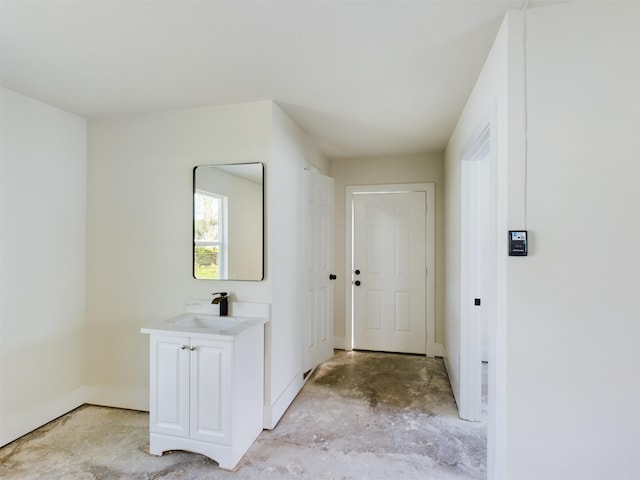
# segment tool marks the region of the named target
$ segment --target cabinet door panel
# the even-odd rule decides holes
[[[231,344],[224,342],[217,342],[192,339],[191,366],[191,438],[198,440],[229,445],[231,444],[231,407],[230,403],[231,387]]]
[[[167,337],[151,336],[150,358],[150,431],[167,434],[183,437],[189,437],[189,358],[188,339],[179,337]]]

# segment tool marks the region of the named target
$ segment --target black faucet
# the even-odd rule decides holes
[[[228,316],[228,300],[229,298],[227,292],[216,292],[211,295],[221,295],[212,299],[212,304],[219,304],[219,316]]]

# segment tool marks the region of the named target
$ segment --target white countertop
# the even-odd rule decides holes
[[[156,322],[140,330],[143,334],[180,335],[191,337],[207,338],[227,341],[231,341],[245,331],[256,326],[266,324],[269,320],[269,304],[254,304],[246,302],[230,302],[230,311],[237,314],[230,316],[218,316],[217,311],[217,305],[211,305],[209,301],[199,300],[190,300],[187,305],[187,312],[180,315]]]

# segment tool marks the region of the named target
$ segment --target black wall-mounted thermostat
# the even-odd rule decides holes
[[[528,252],[527,230],[516,231],[510,230],[509,233],[509,256],[527,256]]]

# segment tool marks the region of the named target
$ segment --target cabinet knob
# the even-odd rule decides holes
[[[187,347],[186,345],[181,345],[180,348],[181,350],[185,350]]]
[[[196,346],[191,346],[190,349],[191,351],[195,351],[197,348]]]

